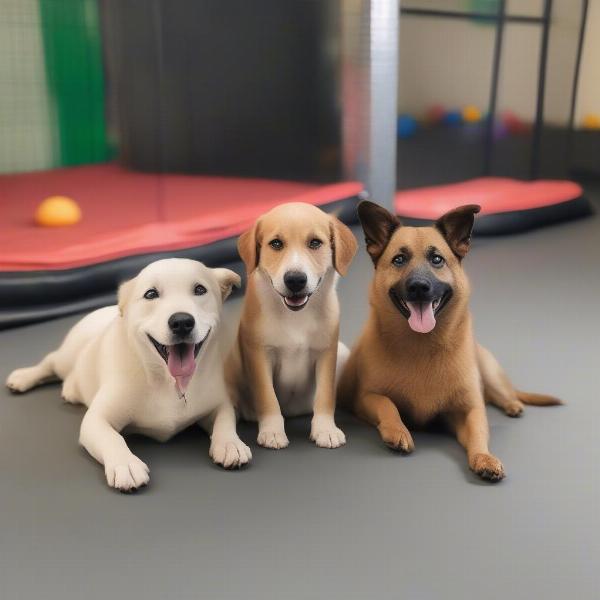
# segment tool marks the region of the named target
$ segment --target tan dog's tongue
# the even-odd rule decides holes
[[[194,344],[176,344],[178,345],[167,346],[168,358],[167,364],[170,374],[174,377],[178,389],[181,394],[184,394],[195,371],[196,365],[194,354]]]
[[[413,331],[420,333],[428,333],[433,330],[436,324],[432,303],[430,302],[407,302],[410,312],[410,316],[408,320],[409,325]]]

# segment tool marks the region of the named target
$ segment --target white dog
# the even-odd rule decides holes
[[[154,262],[142,270],[138,276],[122,285],[119,290],[119,304],[97,310],[85,317],[73,327],[58,350],[50,353],[36,366],[14,370],[7,379],[7,387],[16,392],[24,392],[43,382],[58,378],[63,380],[62,396],[68,402],[85,404],[88,408],[81,425],[80,442],[92,456],[104,466],[108,485],[123,491],[129,491],[148,484],[149,468],[130,451],[120,432],[138,432],[163,442],[197,421],[211,436],[210,455],[215,462],[229,468],[243,465],[251,459],[251,451],[236,434],[236,417],[227,393],[223,375],[222,338],[219,323],[223,300],[230,294],[233,285],[240,286],[240,277],[228,269],[210,269],[195,260],[169,259]]]

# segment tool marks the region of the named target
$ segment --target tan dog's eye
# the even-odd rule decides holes
[[[396,266],[401,266],[405,265],[408,260],[408,257],[404,254],[398,254],[392,259],[392,263]]]
[[[207,290],[203,285],[199,284],[195,286],[194,290],[194,294],[198,296],[203,295],[207,293]]]
[[[157,289],[155,288],[150,288],[145,292],[143,297],[148,300],[152,300],[157,298],[159,297],[159,293]]]
[[[275,250],[278,251],[282,249],[284,245],[282,241],[281,240],[276,238],[277,239],[274,239],[269,242],[269,246]]]
[[[439,268],[443,266],[445,262],[445,260],[441,255],[437,254],[432,254],[430,257],[430,262],[434,267]]]
[[[309,248],[314,250],[320,248],[322,245],[322,241],[316,238],[314,238],[310,240],[309,245],[308,243]]]

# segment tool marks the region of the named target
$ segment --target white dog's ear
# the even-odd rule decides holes
[[[240,236],[237,244],[238,252],[245,265],[248,275],[254,271],[258,265],[260,256],[259,225],[259,221],[257,221],[251,228]]]
[[[335,269],[341,276],[345,275],[350,264],[357,250],[358,245],[355,237],[350,229],[335,216],[331,216],[331,243],[333,258],[333,264]]]
[[[212,270],[219,284],[223,301],[229,296],[234,286],[239,288],[241,285],[241,279],[238,274],[231,270],[223,268],[216,268]]]
[[[120,315],[123,316],[125,307],[129,300],[133,289],[133,279],[121,284],[118,290],[118,306]]]

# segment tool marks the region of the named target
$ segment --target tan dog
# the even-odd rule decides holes
[[[491,353],[477,344],[474,338],[468,305],[470,290],[461,262],[469,250],[475,213],[479,212],[479,205],[464,206],[442,216],[433,227],[407,227],[385,209],[371,202],[362,202],[359,206],[359,214],[366,238],[367,250],[375,265],[375,273],[370,292],[371,311],[367,324],[346,365],[339,386],[339,401],[350,401],[357,415],[377,427],[384,442],[394,449],[410,453],[415,447],[407,425],[423,426],[439,417],[453,430],[462,446],[466,449],[470,468],[482,478],[497,482],[504,477],[503,464],[488,451],[489,432],[484,400],[499,407],[510,416],[520,416],[524,404],[549,405],[561,403],[553,397],[516,391]]]
[[[243,417],[249,420],[258,420],[258,444],[270,448],[283,448],[288,445],[283,416],[295,416],[313,412],[310,437],[320,447],[335,448],[345,443],[345,435],[334,422],[336,365],[347,358],[348,349],[340,343],[338,348],[339,306],[336,291],[337,274],[344,275],[357,249],[357,243],[351,231],[336,218],[309,204],[289,203],[275,208],[258,219],[254,226],[239,238],[238,249],[246,267],[248,278],[246,295],[237,340],[228,361],[226,373],[231,392]]]

